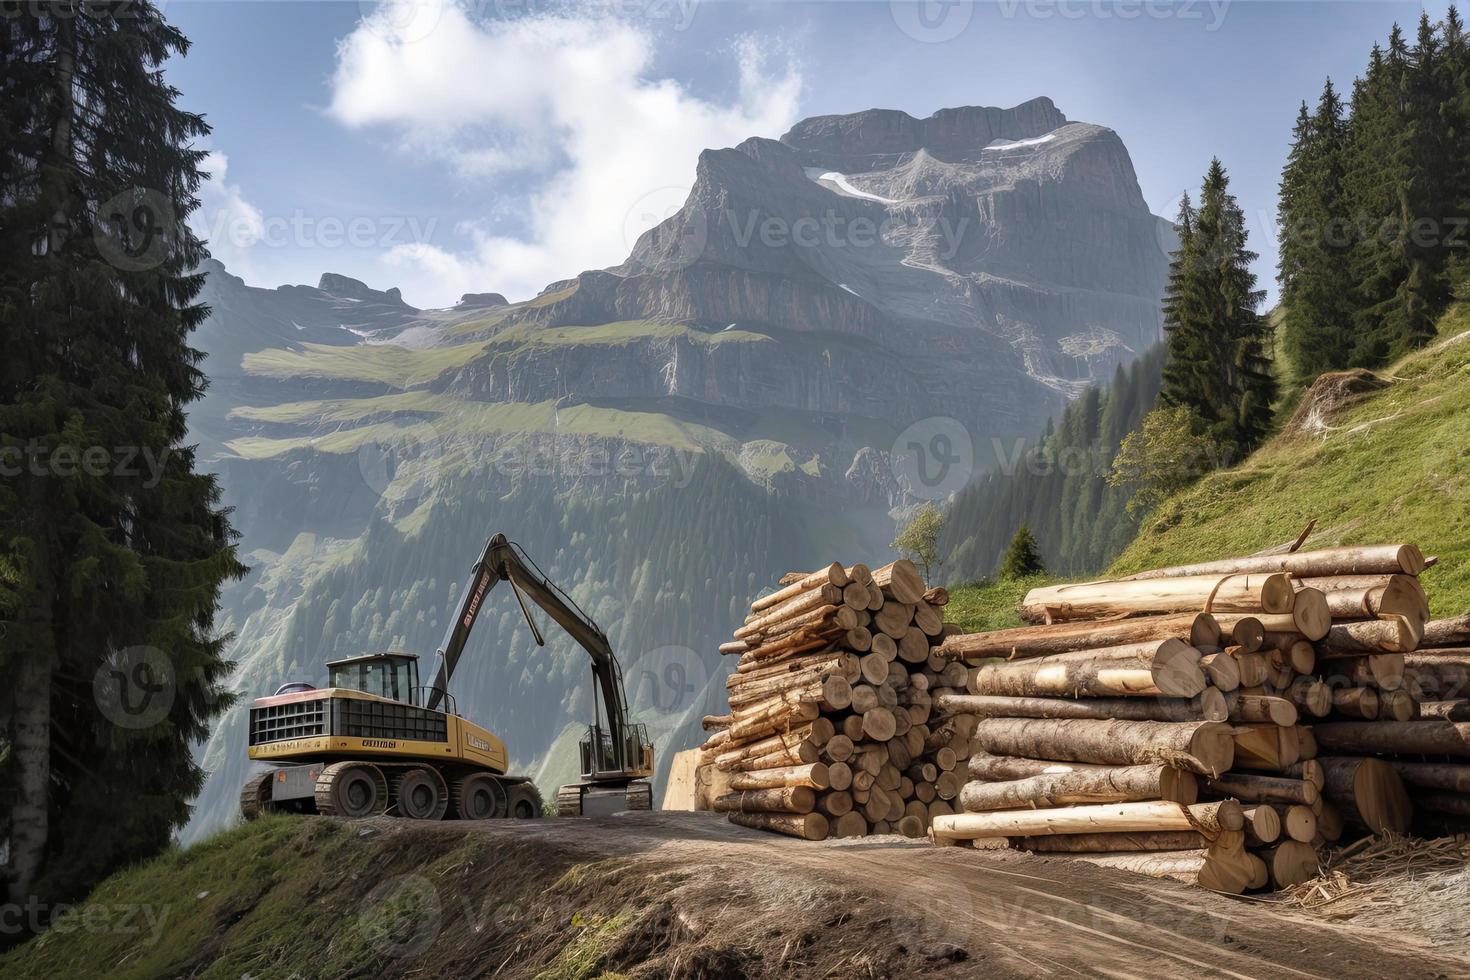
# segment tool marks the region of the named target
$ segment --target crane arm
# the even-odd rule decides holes
[[[607,714],[609,733],[619,766],[627,762],[624,755],[627,709],[621,669],[605,633],[566,593],[549,580],[519,547],[498,533],[488,540],[483,553],[472,569],[457,610],[436,657],[436,669],[425,706],[436,709],[447,691],[448,684],[489,591],[502,580],[509,582],[538,645],[546,644],[524,600],[528,595],[589,654]]]

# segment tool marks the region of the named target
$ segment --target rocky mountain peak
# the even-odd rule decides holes
[[[923,150],[935,158],[948,162],[978,161],[981,151],[997,139],[1019,140],[1041,136],[1067,123],[1067,117],[1044,95],[1011,108],[968,106],[942,109],[922,120],[900,110],[872,109],[850,114],[819,116],[800,121],[780,139],[803,157],[819,157],[832,166],[840,160],[847,169],[863,171],[893,166],[899,157]]]
[[[381,291],[373,289],[358,279],[335,273],[324,273],[320,278],[317,288],[321,291],[338,298],[372,302],[383,302],[399,305],[405,305],[398,287],[394,287]]]

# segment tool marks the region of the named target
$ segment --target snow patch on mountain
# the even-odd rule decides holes
[[[806,167],[804,170],[808,178],[838,193],[851,197],[887,204],[899,203],[894,199],[887,198],[861,190],[853,185],[845,174],[834,171],[827,171],[819,167]]]

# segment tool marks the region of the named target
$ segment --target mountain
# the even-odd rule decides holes
[[[920,500],[947,495],[1062,409],[1067,399],[1156,342],[1170,228],[1147,211],[1124,145],[1107,128],[1068,121],[1047,99],[1008,109],[956,108],[922,119],[882,110],[804,120],[781,138],[704,151],[684,207],[639,238],[624,263],[551,284],[532,300],[510,303],[493,291],[470,293],[449,310],[416,310],[388,290],[329,273],[316,286],[252,287],[212,263],[204,298],[214,312],[197,335],[213,385],[190,419],[203,458],[220,473],[252,574],[225,595],[224,625],[236,633],[237,688],[247,701],[289,680],[322,680],[330,657],[394,648],[431,658],[469,566],[489,533],[506,531],[600,622],[621,654],[634,708],[661,750],[699,738],[699,717],[724,707],[718,644],[740,620],[743,607],[782,572],[834,559],[884,561],[895,520]],[[577,726],[591,716],[587,658],[553,630],[538,651],[512,601],[493,595],[452,686],[461,711],[505,736],[516,763],[551,787],[571,777]],[[245,771],[243,707],[228,712],[201,752],[212,774],[187,835],[195,838],[231,820]]]

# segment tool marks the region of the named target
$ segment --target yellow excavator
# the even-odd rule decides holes
[[[502,740],[460,716],[447,687],[488,593],[500,581],[508,582],[539,646],[546,643],[525,601],[528,596],[584,648],[592,660],[594,720],[580,743],[582,781],[561,787],[556,796],[559,815],[599,815],[623,810],[652,809],[653,750],[643,725],[629,723],[621,668],[604,632],[569,596],[549,580],[519,546],[498,533],[490,538],[473,569],[437,657],[432,683],[420,687],[417,656],[404,653],[377,653],[329,662],[329,686],[323,689],[307,684],[286,684],[272,696],[255,700],[249,712],[249,759],[270,765],[247,779],[241,791],[241,811],[248,820],[266,811],[310,812],[356,818],[383,813],[417,819],[537,818],[542,812],[541,796],[528,776],[507,776],[508,757]]]

